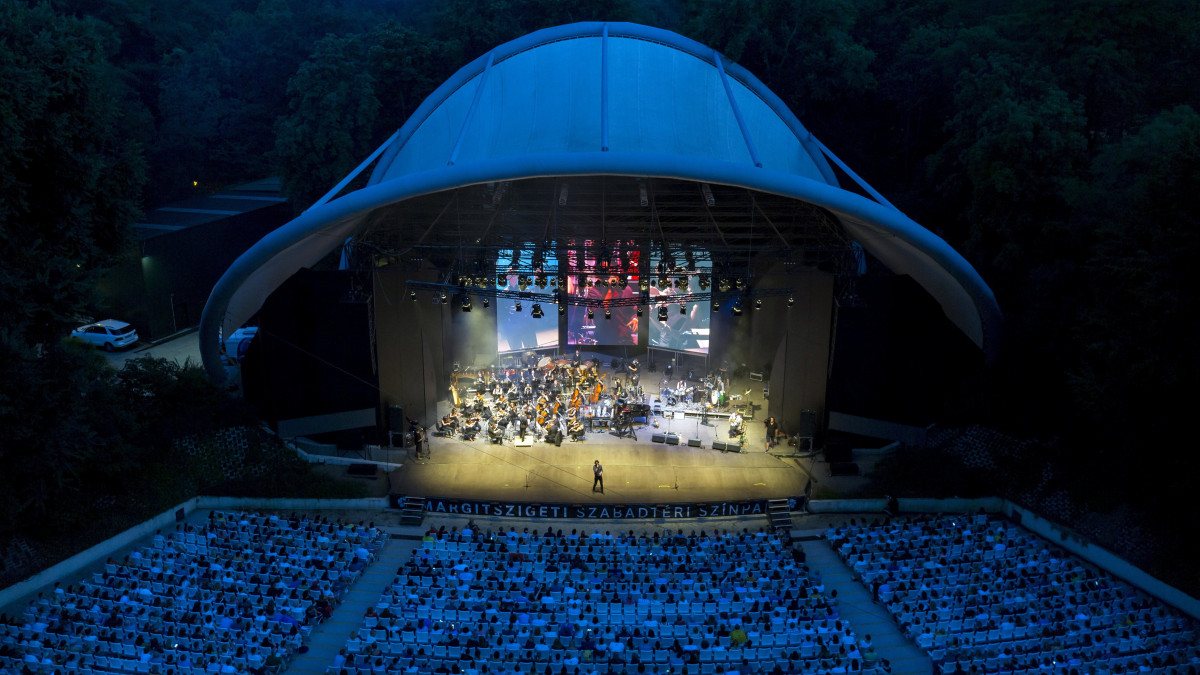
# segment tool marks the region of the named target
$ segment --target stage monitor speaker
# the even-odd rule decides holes
[[[665,434],[656,432],[652,434],[652,443],[666,443],[666,438]]]
[[[740,453],[742,451],[742,447],[740,443],[734,442],[728,442],[726,445],[726,450],[730,452],[736,452]]]
[[[727,443],[723,441],[718,440],[714,440],[712,446],[714,450],[726,451],[727,447]]]
[[[403,406],[397,405],[390,405],[387,410],[388,414],[388,430],[398,433],[404,433],[405,419]]]
[[[671,433],[666,435],[665,442],[669,445],[678,445],[680,441],[680,437],[676,434]]]
[[[852,476],[859,475],[859,466],[854,462],[832,462],[829,464],[830,476]]]
[[[702,447],[702,443],[701,439],[695,438],[689,438],[687,445],[690,447]]]

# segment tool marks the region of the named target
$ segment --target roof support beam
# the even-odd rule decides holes
[[[723,65],[723,56],[714,49],[712,57],[727,95],[728,100],[738,126],[742,134],[752,161],[755,167],[762,168],[763,165],[759,157],[752,139],[749,133],[747,126],[735,99],[729,79]]]
[[[455,164],[462,145],[466,132],[472,121],[488,79],[494,61],[495,51],[493,50],[489,55],[484,69],[478,79],[478,84],[473,97],[471,105],[466,113],[457,139],[447,164],[451,166]]]
[[[608,27],[607,23],[603,26],[601,41],[601,112],[601,151],[605,152],[609,150],[608,92]]]

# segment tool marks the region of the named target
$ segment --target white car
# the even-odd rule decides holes
[[[109,319],[82,326],[72,331],[71,337],[109,352],[128,347],[134,345],[139,339],[136,331],[130,324],[116,320]]]

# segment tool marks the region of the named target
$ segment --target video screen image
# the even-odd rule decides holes
[[[699,354],[707,354],[709,350],[711,309],[709,303],[694,301],[685,303],[671,302],[671,297],[701,292],[697,275],[666,274],[667,285],[657,283],[650,288],[651,304],[646,318],[649,325],[648,336],[650,346]],[[662,306],[667,308],[666,321],[659,321],[659,310]]]
[[[524,291],[534,293],[534,299],[520,300],[521,310],[517,310],[518,300],[496,297],[495,304],[497,315],[497,346],[500,353],[558,347],[559,337],[559,319],[550,289],[542,289],[529,285]],[[520,291],[517,271],[506,274],[507,283],[502,290]],[[514,265],[510,257],[502,257],[497,262],[499,270]],[[544,315],[540,318],[533,318],[532,311],[534,303],[540,303]],[[547,274],[553,274],[555,267],[548,259],[545,266]],[[530,254],[525,252],[527,261]]]
[[[571,269],[583,269],[584,274],[568,274],[566,292],[571,297],[603,302],[638,297],[638,276],[624,271],[638,268],[638,250],[630,250],[625,253],[623,265],[614,264],[613,260],[621,260],[619,246],[614,246],[605,260],[603,255],[597,260],[597,250],[591,241],[586,241],[581,249],[573,249],[568,253]],[[601,345],[633,346],[638,344],[640,320],[633,305],[608,308],[611,316],[606,318],[604,305],[593,305],[593,318],[587,316],[588,306],[570,304],[567,315],[568,345],[585,346]]]

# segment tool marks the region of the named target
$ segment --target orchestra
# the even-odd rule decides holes
[[[532,439],[540,442],[559,443],[567,437],[573,442],[585,441],[587,432],[598,427],[609,428],[619,437],[635,436],[633,418],[650,417],[650,395],[642,385],[638,359],[619,363],[614,359],[612,372],[602,372],[599,359],[583,360],[577,350],[573,357],[555,359],[528,352],[513,365],[463,369],[456,363],[450,388],[451,409],[436,422],[432,435],[469,441],[479,439],[495,444]],[[724,368],[697,380],[692,373],[674,382],[663,378],[655,405],[680,406],[701,416],[707,425],[709,414],[726,415],[717,412],[728,400],[725,394],[728,383]],[[729,416],[729,437],[744,435],[745,431],[743,416],[735,410]]]

